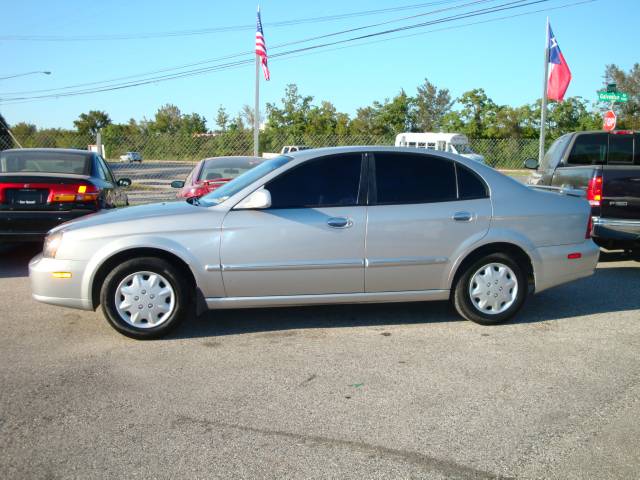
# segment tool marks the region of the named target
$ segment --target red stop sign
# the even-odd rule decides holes
[[[611,109],[604,114],[603,129],[603,130],[607,131],[611,131],[615,129],[616,123],[617,118],[615,113]]]

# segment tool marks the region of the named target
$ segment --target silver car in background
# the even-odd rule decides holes
[[[93,311],[99,304],[111,325],[125,335],[137,338],[161,337],[189,315],[211,309],[349,303],[450,300],[462,317],[483,324],[496,324],[515,316],[528,294],[593,274],[599,251],[590,238],[589,205],[583,199],[548,191],[536,191],[479,163],[454,154],[389,147],[338,147],[303,151],[270,159],[198,200],[145,205],[85,217],[51,230],[42,253],[29,263],[34,299],[48,303]]]

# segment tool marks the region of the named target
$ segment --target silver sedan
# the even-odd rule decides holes
[[[62,225],[48,233],[43,253],[29,263],[34,299],[47,303],[90,310],[101,306],[108,321],[119,332],[139,339],[163,336],[186,317],[210,309],[348,303],[450,300],[462,317],[483,324],[494,324],[514,317],[530,293],[593,274],[599,251],[590,238],[590,212],[586,200],[559,193],[534,190],[481,164],[453,154],[392,147],[339,147],[303,151],[270,159],[200,199],[147,205],[100,213]]]

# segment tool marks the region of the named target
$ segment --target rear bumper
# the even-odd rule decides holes
[[[593,217],[593,235],[595,242],[604,247],[619,247],[640,248],[640,220],[613,219],[597,217]]]
[[[78,210],[60,211],[16,211],[0,210],[0,241],[41,241],[49,230],[63,223],[94,212],[93,210],[85,209],[76,209]]]
[[[87,262],[82,261],[64,260],[45,258],[40,254],[32,259],[29,264],[29,274],[33,298],[40,302],[86,310],[93,310],[91,299],[87,295],[83,296],[82,282]],[[53,272],[70,272],[70,278],[54,278]]]
[[[599,257],[599,247],[591,240],[578,244],[543,247],[536,249],[540,260],[538,265],[534,265],[535,283],[535,291],[539,292],[552,287],[575,280],[592,275],[594,273]],[[568,259],[570,254],[579,254],[579,258]]]

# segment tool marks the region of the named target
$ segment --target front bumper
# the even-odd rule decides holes
[[[0,210],[0,240],[11,241],[42,241],[49,230],[63,223],[95,212],[94,210],[86,209],[74,209],[76,210],[58,211],[45,210],[39,211],[30,211]]]
[[[604,247],[618,247],[640,248],[640,220],[613,219],[597,217],[593,217],[593,236],[595,241],[600,245]]]
[[[83,279],[87,262],[46,258],[39,254],[29,262],[29,273],[33,299],[45,303],[86,310],[93,310],[93,306],[88,294],[83,294]],[[70,273],[70,278],[55,278],[52,274],[61,272]]]
[[[578,244],[541,247],[537,248],[538,259],[538,265],[534,265],[535,283],[535,291],[539,292],[552,287],[575,280],[592,275],[594,273],[599,257],[599,247],[591,240],[587,240],[582,243]],[[579,255],[579,258],[569,259],[570,254]]]

